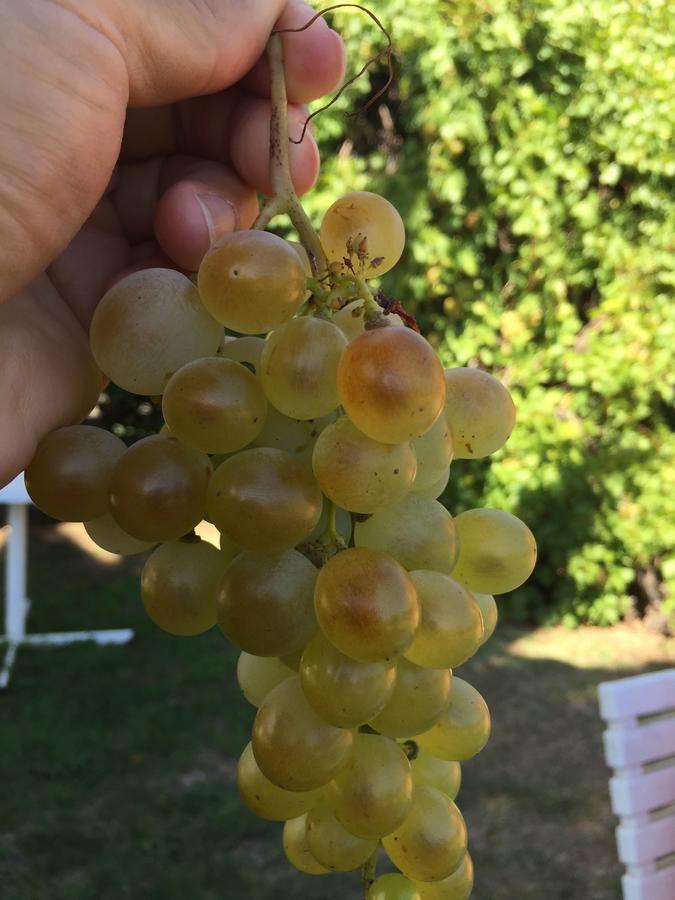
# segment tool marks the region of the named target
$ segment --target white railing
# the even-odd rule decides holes
[[[5,689],[9,684],[12,668],[18,648],[25,644],[36,646],[55,646],[90,640],[100,644],[125,644],[133,638],[134,632],[130,629],[119,629],[36,634],[27,634],[27,622],[30,605],[27,595],[28,523],[28,507],[31,502],[24,485],[23,476],[21,475],[0,491],[0,503],[8,507],[7,522],[9,533],[6,547],[5,594],[5,634],[0,636],[0,641],[7,643],[0,671],[0,689]]]
[[[599,689],[600,712],[608,727],[604,734],[605,757],[614,774],[610,781],[610,793],[612,808],[620,820],[616,833],[619,859],[628,868],[622,880],[624,900],[675,900],[675,668],[600,684]]]

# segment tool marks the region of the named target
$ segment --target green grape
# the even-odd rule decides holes
[[[315,419],[333,412],[339,404],[336,377],[338,362],[347,342],[341,331],[329,321],[310,317],[293,318],[279,327],[268,336],[261,359],[260,378],[266,395],[271,404],[286,416],[299,420]]]
[[[453,457],[453,442],[451,433],[445,417],[441,414],[428,431],[413,441],[417,462],[417,474],[411,490],[416,491],[422,491],[434,488],[446,475]]]
[[[322,719],[338,727],[351,728],[365,724],[384,707],[392,693],[396,676],[395,664],[382,661],[366,663],[352,659],[339,652],[320,631],[306,646],[300,664],[300,676],[305,695],[312,707]]]
[[[326,785],[349,759],[354,733],[333,726],[323,721],[312,709],[305,697],[298,677],[294,676],[281,682],[265,697],[255,717],[252,733],[252,744],[255,758],[263,774],[276,785],[290,791],[310,791]]]
[[[160,395],[172,374],[191,360],[215,354],[221,340],[223,328],[205,311],[194,284],[181,273],[170,269],[151,268],[134,272],[117,282],[103,297],[95,310],[90,329],[91,350],[98,366],[118,386],[134,394]]]
[[[410,494],[400,501],[376,513],[364,522],[356,523],[354,531],[355,546],[368,547],[385,552],[396,558],[408,570],[425,569],[447,573],[451,571],[455,562],[457,550],[455,527],[452,517],[440,502]]]
[[[459,865],[451,875],[440,881],[428,883],[417,882],[416,886],[419,891],[420,900],[468,900],[472,892],[474,881],[474,869],[472,859],[467,851]]]
[[[461,767],[459,762],[439,759],[433,756],[422,749],[418,747],[416,755],[411,761],[412,776],[415,784],[426,785],[439,790],[454,801],[461,787]]]
[[[420,895],[413,881],[398,873],[390,873],[381,876],[376,879],[370,887],[367,896],[367,900],[420,900]]]
[[[338,366],[337,381],[340,400],[345,412],[359,430],[374,440],[386,443],[397,444],[414,439],[428,430],[442,411],[445,400],[445,384],[442,367],[433,349],[421,335],[407,328],[389,327],[370,330],[351,341],[344,350]]]
[[[386,444],[373,440],[360,432],[347,417],[342,417],[324,429],[317,439],[312,458],[313,470],[324,494],[342,508],[359,513],[370,513],[396,502],[406,495],[414,480],[416,471],[416,461],[414,451],[410,443]]]
[[[261,657],[243,651],[238,658],[237,667],[237,678],[239,686],[247,701],[258,708],[272,688],[294,674],[293,670],[286,665],[279,657]]]
[[[403,568],[390,556],[370,549],[350,548],[332,557],[320,571],[317,579],[314,598],[317,617],[322,630],[331,643],[344,654],[359,661],[368,662],[391,659],[403,652],[412,642],[419,620],[419,605],[414,586]]]
[[[287,452],[269,448],[253,448],[241,452],[220,464],[210,481],[207,502],[208,516],[215,526],[241,547],[266,553],[274,553],[294,546],[302,542],[312,531],[320,518],[322,503],[321,492],[308,466]]]
[[[337,533],[344,539],[346,547],[351,539],[353,526],[351,514],[342,508],[336,507],[335,514],[335,521]],[[323,535],[327,528],[330,509],[330,502],[326,500],[323,505],[321,516],[313,532],[308,536],[307,541],[310,542],[317,540]]]
[[[336,818],[330,804],[324,800],[317,803],[307,815],[307,841],[310,851],[320,864],[332,871],[347,872],[362,866],[377,849],[377,841],[355,836],[344,828]]]
[[[383,839],[383,846],[392,862],[408,877],[417,881],[439,881],[450,876],[460,863],[467,849],[467,832],[464,820],[457,806],[443,793],[431,787],[416,784],[409,814],[398,829]]]
[[[348,248],[352,243],[366,239],[368,256],[370,264],[364,273],[366,277],[376,277],[390,270],[398,261],[405,246],[405,230],[401,217],[393,205],[384,198],[374,193],[365,191],[356,191],[347,194],[334,202],[325,213],[320,230],[321,242],[329,262],[342,262],[348,255]]]
[[[208,456],[181,444],[174,438],[156,435],[142,439],[127,450],[114,467],[110,483],[110,507],[115,520],[125,532],[140,539],[154,542],[175,540],[191,531],[203,519],[206,508],[206,493],[212,469]]]
[[[472,592],[473,597],[480,609],[484,624],[484,633],[481,641],[481,645],[485,643],[494,633],[498,620],[498,609],[493,595]]]
[[[462,761],[469,759],[482,750],[488,740],[491,728],[490,715],[487,705],[478,691],[465,681],[455,676],[453,680],[453,684],[450,704],[436,724],[427,731],[417,736],[415,740],[419,747],[436,757],[447,760]]]
[[[148,615],[160,628],[174,635],[189,636],[201,633],[211,628],[216,622],[216,601],[218,586],[227,564],[218,550],[206,541],[182,542],[177,541],[163,544],[152,553],[145,564],[141,577],[141,588],[143,604]]]
[[[285,665],[292,669],[295,673],[299,672],[302,657],[305,648],[304,647],[289,654],[286,654],[281,658]]]
[[[364,318],[365,306],[363,299],[358,299],[350,302],[339,310],[334,313],[332,321],[344,334],[348,342],[352,340],[364,332],[366,323]],[[401,318],[396,313],[385,313],[383,321],[388,325],[403,326],[406,325]]]
[[[298,420],[287,417],[270,405],[265,422],[261,431],[252,443],[253,447],[266,447],[285,451],[293,455],[310,465],[315,444],[319,435],[335,418],[334,413],[317,419]]]
[[[226,534],[219,532],[219,544],[220,550],[227,562],[231,561],[241,552],[241,548],[232,541]]]
[[[283,849],[288,860],[297,870],[310,875],[321,875],[328,874],[329,870],[318,863],[311,853],[307,842],[306,827],[307,813],[299,817],[286,821],[283,830]]]
[[[481,370],[470,368],[450,368],[445,371],[446,395],[445,416],[453,434],[456,458],[478,459],[493,453],[507,441],[515,425],[515,407],[508,391],[496,378]]]
[[[257,375],[260,370],[260,361],[265,344],[265,340],[260,337],[247,335],[229,340],[218,350],[218,355],[247,366]]]
[[[282,238],[265,231],[243,230],[224,235],[204,256],[198,272],[198,289],[204,305],[211,315],[228,328],[242,334],[260,334],[273,330],[293,316],[306,296],[306,278],[302,263],[296,251]]]
[[[263,426],[267,410],[267,402],[259,381],[246,367],[232,360],[218,357],[208,357],[187,363],[173,375],[166,386],[162,402],[163,415],[172,434],[187,445],[210,454],[233,452],[246,446],[257,436]]]
[[[413,642],[405,654],[406,658],[420,666],[427,666],[435,668],[453,668],[459,666],[472,656],[480,645],[483,635],[483,622],[480,609],[470,593],[457,582],[442,573],[426,570],[417,570],[409,574],[417,590],[421,612],[421,620]]]
[[[313,594],[317,570],[303,555],[294,550],[287,550],[279,554],[267,555],[246,551],[237,556],[228,566],[221,583],[218,598],[218,623],[225,636],[234,644],[248,653],[260,656],[284,656],[304,646],[317,629],[317,625],[313,607]]]
[[[418,496],[428,499],[437,499],[443,494],[448,484],[450,476],[450,466],[448,466],[441,477],[429,487],[421,489],[413,487],[410,492]]]
[[[335,817],[349,832],[362,838],[380,838],[398,828],[404,820],[411,805],[413,793],[413,782],[410,764],[401,747],[389,738],[371,734],[356,734],[351,759],[331,783],[327,797],[333,807]]]
[[[389,701],[378,715],[371,720],[370,724],[375,730],[391,737],[404,737],[413,736],[426,731],[441,718],[450,701],[451,695],[452,675],[448,668],[441,669],[423,668],[404,659],[398,661],[395,687]]]
[[[525,582],[534,569],[537,553],[536,543],[531,531],[520,519],[506,512],[488,508],[467,510],[454,518],[460,550],[451,575],[471,591],[492,594],[506,593],[518,587]]]
[[[305,274],[307,278],[313,277],[313,274],[308,253],[302,244],[296,241],[291,240],[287,240],[287,244],[296,252],[301,262]],[[311,295],[311,291],[307,291],[307,296]]]
[[[79,425],[63,427],[51,432],[42,440],[25,472],[25,486],[34,504],[43,512],[55,519],[78,522],[91,520],[108,513],[108,489],[113,467],[125,452],[125,445],[118,437],[100,428]]]
[[[319,790],[305,792],[287,791],[278,787],[268,780],[260,770],[254,756],[251,743],[248,743],[239,760],[237,770],[237,784],[240,797],[248,808],[258,817],[273,821],[285,821],[304,815],[316,804],[322,794]]]
[[[85,530],[93,542],[106,551],[120,555],[132,555],[141,553],[153,547],[155,542],[143,541],[129,535],[120,527],[111,515],[108,513],[84,523]]]

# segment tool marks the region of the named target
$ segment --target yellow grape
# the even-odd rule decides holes
[[[312,709],[305,698],[298,676],[293,676],[277,685],[264,699],[255,717],[252,733],[252,744],[256,762],[265,776],[276,785],[290,791],[310,791],[326,785],[348,761],[352,749],[353,733],[326,723]]]
[[[421,612],[421,620],[413,642],[405,654],[406,658],[420,666],[439,668],[453,668],[459,666],[473,655],[482,642],[483,632],[483,622],[480,609],[470,593],[457,582],[442,573],[426,570],[417,570],[409,574],[417,590]]]
[[[171,542],[163,544],[152,553],[145,564],[141,577],[141,589],[144,608],[151,619],[162,629],[172,634],[186,636],[195,635],[210,629],[216,622],[216,602],[218,586],[227,564],[218,550],[209,543],[200,540],[196,542]]]
[[[412,776],[415,784],[426,785],[439,790],[454,801],[461,787],[461,767],[459,762],[440,759],[431,755],[422,749],[418,747],[416,755],[411,761]]]
[[[309,642],[304,650],[300,665],[300,675],[304,693],[310,704],[320,717],[331,724],[341,727],[352,728],[365,724],[383,708],[392,693],[396,676],[395,664],[382,661],[366,663],[349,658],[336,649],[320,631]]]
[[[382,710],[369,724],[377,731],[391,737],[408,737],[424,732],[440,719],[447,708],[451,697],[452,675],[448,669],[434,669],[417,666],[405,659],[398,661],[396,681],[393,692],[388,702]]]
[[[301,543],[312,531],[320,518],[322,503],[321,491],[308,466],[287,452],[269,448],[254,448],[240,452],[220,464],[210,481],[207,502],[208,516],[215,526],[242,548],[273,554]]]
[[[404,570],[392,557],[380,552],[363,548],[351,548],[334,555],[320,570],[315,589],[315,609],[320,626],[328,639],[336,648],[349,657],[365,662],[391,659],[405,651],[412,641],[419,622],[419,605],[414,586]]]
[[[258,817],[273,821],[285,821],[304,815],[316,804],[322,794],[319,790],[305,792],[287,791],[271,783],[260,770],[254,756],[251,743],[248,743],[239,760],[237,770],[237,784],[240,797],[248,808]]]
[[[259,374],[260,368],[260,361],[265,344],[265,340],[260,337],[247,335],[227,341],[218,351],[218,355],[223,357],[245,365],[253,370],[254,374]]]
[[[398,828],[405,818],[411,805],[413,793],[413,781],[410,764],[400,745],[382,735],[356,734],[351,758],[329,786],[327,796],[337,819],[350,833],[366,839],[380,838]]]
[[[246,367],[232,360],[218,357],[208,357],[187,363],[173,375],[166,386],[162,402],[162,411],[171,433],[187,445],[210,454],[233,452],[247,446],[259,433],[264,423],[267,410],[267,402],[259,381]]]
[[[307,815],[307,841],[310,851],[320,864],[332,871],[347,872],[362,866],[377,849],[377,840],[358,837],[346,830],[336,818],[330,804],[324,800],[317,803]]]
[[[390,873],[381,876],[376,879],[370,887],[367,896],[367,900],[420,900],[420,894],[414,882],[399,873]]]
[[[336,378],[338,362],[347,342],[340,329],[328,321],[310,317],[293,318],[279,327],[268,336],[261,358],[260,377],[267,398],[274,407],[288,417],[303,420],[320,418],[334,411],[339,403]]]
[[[416,495],[428,499],[437,499],[443,494],[448,484],[450,476],[450,466],[448,466],[440,478],[430,486],[422,489],[413,487],[410,491]]]
[[[400,327],[385,327],[366,331],[347,345],[340,359],[337,376],[339,397],[346,413],[358,429],[376,441],[397,444],[414,439],[428,430],[442,411],[445,400],[445,383],[443,369],[433,349],[421,335],[409,329]]]
[[[399,260],[405,245],[405,230],[401,217],[393,205],[384,198],[374,193],[365,191],[356,191],[347,194],[334,202],[325,213],[320,230],[321,243],[330,262],[341,262],[348,254],[348,243],[365,238],[370,264],[364,272],[366,277],[379,276],[390,270]]]
[[[518,587],[525,582],[534,569],[537,553],[536,543],[531,531],[520,519],[506,512],[488,508],[467,510],[454,518],[459,546],[459,553],[451,573],[453,577],[471,591],[492,594],[506,593]]]
[[[515,423],[515,408],[509,393],[502,383],[488,373],[472,368],[450,368],[445,371],[446,395],[445,416],[454,437],[456,458],[476,459],[485,457],[501,447],[509,438]]]
[[[418,881],[439,881],[449,876],[459,865],[467,849],[467,831],[462,815],[452,800],[436,789],[422,785],[416,785],[410,810],[402,825],[391,834],[383,838],[383,846],[389,857],[405,876]]]
[[[462,761],[469,759],[482,750],[489,738],[491,726],[489,710],[480,693],[467,682],[454,676],[450,705],[436,724],[424,733],[416,736],[415,740],[419,747],[436,757],[447,760]]]
[[[293,455],[310,465],[315,444],[318,437],[323,430],[334,421],[336,415],[332,414],[317,419],[299,420],[290,418],[284,415],[271,405],[269,405],[266,419],[262,429],[252,443],[253,447],[266,447],[285,451]]]
[[[43,512],[55,519],[78,522],[94,519],[108,513],[108,489],[113,468],[126,450],[124,443],[116,436],[98,427],[77,425],[59,428],[49,433],[40,443],[25,473],[25,486],[34,504]]]
[[[206,493],[212,469],[208,456],[181,444],[173,437],[155,435],[141,440],[128,449],[115,465],[110,482],[110,508],[115,519],[124,531],[137,538],[153,542],[175,540],[191,531],[203,519],[206,508]]]
[[[313,593],[317,572],[316,568],[300,553],[292,549],[273,555],[244,551],[229,563],[220,584],[218,599],[218,623],[225,636],[238,647],[249,653],[259,656],[283,656],[303,647],[317,629],[313,605]]]
[[[225,235],[206,253],[199,268],[198,279],[199,294],[208,312],[227,328],[242,334],[260,334],[273,330],[293,316],[306,296],[306,277],[299,255],[285,240],[265,231],[242,230]]]
[[[364,317],[365,305],[363,299],[358,299],[350,302],[334,313],[332,321],[344,334],[348,342],[352,340],[366,330]],[[405,326],[403,320],[395,313],[384,313],[384,320],[388,325]]]
[[[364,522],[356,523],[354,531],[355,546],[368,547],[385,552],[396,558],[408,570],[426,569],[447,573],[452,570],[456,557],[456,538],[455,525],[450,514],[439,502],[410,494],[396,503],[377,512]]]
[[[99,367],[115,384],[134,394],[160,395],[172,374],[191,360],[215,354],[222,338],[222,328],[204,308],[194,285],[185,275],[170,269],[152,268],[133,272],[119,281],[108,290],[96,308],[90,328],[90,342],[93,355]]]
[[[370,513],[396,502],[406,495],[413,483],[416,471],[416,461],[414,451],[410,443],[386,444],[373,440],[360,432],[348,418],[344,416],[323,430],[317,439],[312,458],[313,470],[324,494],[342,508],[359,513]]]
[[[232,541],[226,534],[219,532],[219,544],[220,550],[227,562],[231,561],[241,552],[241,548]]]
[[[493,595],[472,592],[475,601],[480,609],[484,624],[484,631],[481,645],[485,643],[494,633],[498,620],[498,609]]]
[[[411,490],[416,492],[433,489],[447,473],[453,457],[453,442],[451,433],[445,418],[441,413],[429,430],[413,441],[417,462],[417,474]]]
[[[286,821],[283,830],[283,849],[288,860],[298,871],[311,875],[321,875],[328,874],[329,870],[319,864],[311,853],[307,842],[306,827],[307,813],[299,817]]]
[[[474,869],[471,857],[467,851],[459,865],[451,875],[440,881],[428,883],[415,882],[419,892],[420,900],[468,900],[472,892],[474,881]]]
[[[240,688],[247,701],[258,708],[267,694],[279,683],[294,674],[293,669],[288,667],[279,657],[267,657],[257,656],[244,651],[239,654],[237,665],[237,680]]]
[[[120,555],[132,555],[144,552],[154,546],[154,542],[143,541],[129,535],[117,524],[111,514],[107,513],[97,518],[84,523],[85,530],[93,542],[106,551]]]

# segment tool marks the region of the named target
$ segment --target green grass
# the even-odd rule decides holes
[[[215,631],[195,639],[178,639],[159,632],[145,617],[137,596],[138,559],[111,566],[86,554],[59,531],[36,518],[32,534],[30,578],[31,630],[133,626],[136,640],[123,648],[83,644],[60,649],[20,649],[10,691],[0,698],[0,894],[4,900],[156,900],[358,900],[358,877],[311,878],[292,873],[282,856],[279,826],[257,820],[239,804],[234,783],[236,760],[248,738],[254,711],[239,696],[234,673],[236,654]],[[582,634],[551,630],[534,635],[502,627],[498,636],[461,672],[485,694],[494,713],[494,735],[487,749],[466,767],[459,803],[466,816],[477,870],[476,900],[570,899],[613,900],[619,897],[619,881],[595,693],[597,681],[671,660],[672,645],[640,632],[627,650],[616,632],[595,632],[580,652]],[[574,657],[574,667],[563,661],[567,652]]]

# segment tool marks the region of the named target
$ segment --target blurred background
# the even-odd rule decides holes
[[[675,664],[675,424],[673,348],[675,344],[675,143],[675,54],[667,0],[522,0],[424,0],[373,0],[368,4],[393,34],[396,81],[366,112],[350,118],[386,82],[386,66],[380,61],[314,123],[324,162],[321,181],[305,204],[316,221],[335,198],[351,189],[371,189],[391,199],[402,213],[408,233],[407,253],[381,287],[411,310],[447,365],[484,367],[507,383],[518,409],[518,425],[507,446],[485,462],[456,461],[444,501],[453,514],[477,505],[509,509],[528,523],[539,543],[539,564],[528,584],[501,600],[498,633],[461,672],[484,694],[494,715],[494,733],[488,748],[466,766],[458,802],[468,821],[478,900],[616,900],[621,894],[596,697],[597,682]],[[31,631],[132,626],[137,636],[131,646],[20,650],[11,688],[0,700],[0,896],[9,900],[114,898],[334,900],[361,896],[354,878],[311,879],[291,874],[280,850],[279,827],[256,820],[239,806],[234,779],[237,758],[247,740],[254,711],[240,698],[233,672],[237,654],[215,632],[189,640],[171,638],[146,621],[137,592],[142,558],[119,560],[92,546],[79,526],[55,525],[32,511],[30,565]],[[99,419],[130,440],[158,426],[155,406],[111,392],[102,399]],[[383,46],[383,37],[366,17],[345,9],[331,19],[345,37],[353,72]]]

